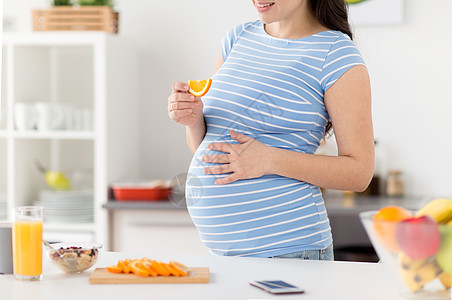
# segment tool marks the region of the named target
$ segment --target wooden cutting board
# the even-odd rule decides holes
[[[140,284],[163,283],[209,283],[209,267],[189,267],[187,276],[183,277],[167,276],[147,277],[143,277],[133,274],[126,274],[122,273],[120,274],[112,273],[108,271],[104,268],[98,268],[94,270],[89,279],[89,284]]]

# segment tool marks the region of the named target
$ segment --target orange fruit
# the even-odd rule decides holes
[[[183,264],[179,262],[175,261],[170,261],[169,264],[169,266],[176,270],[181,276],[186,276],[188,271],[187,270],[188,268]]]
[[[168,264],[167,265],[167,266],[171,274],[172,275],[176,277],[178,277],[182,275],[173,267]]]
[[[159,261],[153,261],[150,266],[151,269],[155,271],[158,275],[168,276],[171,274],[170,271],[166,265],[166,264],[163,263]]]
[[[142,265],[146,270],[149,274],[150,276],[154,277],[158,276],[158,273],[154,271],[151,267],[152,262],[150,261],[145,261],[141,263],[143,264]]]
[[[106,268],[109,272],[116,273],[121,273],[122,271],[122,269],[117,266],[107,266]]]
[[[125,260],[119,260],[117,265],[122,271],[123,272],[127,274],[130,273],[129,263]]]
[[[129,266],[131,271],[135,274],[139,276],[146,277],[150,276],[149,275],[149,273],[146,269],[146,268],[141,265],[140,261],[136,260],[138,261],[131,262]]]
[[[107,266],[107,271],[114,273],[127,273],[125,274],[133,273],[139,276],[146,277],[150,276],[155,277],[160,275],[163,276],[168,276],[172,275],[176,277],[182,276],[186,276],[188,271],[186,270],[188,269],[184,264],[174,261],[172,261],[168,264],[157,260],[153,260],[146,257],[139,259],[130,259],[118,260],[117,265],[111,266]]]
[[[388,206],[381,209],[374,215],[373,220],[373,229],[376,237],[379,242],[388,250],[396,253],[401,252],[397,242],[396,237],[395,230],[397,223],[413,216],[409,211],[402,207],[396,206]]]
[[[205,95],[208,91],[209,90],[212,83],[212,79],[208,79],[206,80],[187,80],[187,84],[189,85],[189,92],[193,95],[197,97],[201,97]]]

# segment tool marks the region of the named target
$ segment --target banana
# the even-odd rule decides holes
[[[422,289],[423,288],[423,284],[417,281],[416,280],[414,275],[413,277],[413,273],[405,270],[404,269],[400,269],[401,275],[401,277],[406,286],[413,292],[416,292]]]
[[[434,258],[423,259],[417,260],[413,260],[407,256],[402,253],[399,256],[400,271],[402,279],[407,287],[413,292],[416,292],[422,289],[424,285],[435,279],[442,271],[438,264]]]
[[[416,215],[417,217],[426,215],[430,216],[435,219],[439,223],[446,223],[452,220],[452,199],[439,198],[431,201],[418,211]]]
[[[419,279],[422,283],[424,285],[432,281],[437,277],[443,272],[441,268],[438,264],[435,259],[431,259],[426,263],[416,270],[416,279]]]
[[[450,289],[452,285],[452,275],[444,272],[439,275],[439,279],[446,290]]]
[[[408,256],[401,252],[399,256],[399,264],[401,268],[402,269],[409,272],[414,272],[420,267],[428,261],[428,258],[421,259],[415,260],[412,259]]]

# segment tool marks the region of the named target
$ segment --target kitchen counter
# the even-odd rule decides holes
[[[39,299],[47,300],[52,299],[134,299],[177,299],[195,300],[212,299],[218,300],[225,299],[290,299],[319,300],[334,299],[361,300],[402,299],[387,275],[383,264],[375,263],[308,261],[281,259],[222,257],[203,255],[174,255],[168,256],[149,253],[131,253],[103,252],[96,267],[103,267],[116,263],[118,259],[148,257],[167,261],[174,259],[191,266],[210,267],[210,282],[206,284],[145,284],[123,285],[89,285],[88,280],[92,269],[81,274],[69,275],[60,271],[45,257],[43,280],[39,282],[23,282],[14,280],[13,275],[0,275],[0,289],[2,299],[20,300]],[[284,280],[305,289],[305,294],[276,296],[269,294],[247,283],[251,280],[263,280]]]
[[[206,254],[206,248],[200,243],[197,231],[189,217],[186,207],[177,205],[169,200],[155,201],[120,201],[110,200],[103,207],[109,211],[110,226],[113,230],[110,238],[112,242],[109,248],[115,251],[129,251],[133,249],[140,249],[144,251],[154,250],[163,253],[178,253],[179,240],[184,240],[188,246],[185,252],[189,254]],[[359,212],[371,210],[376,210],[389,205],[397,205],[412,209],[417,209],[429,199],[417,197],[393,198],[382,196],[365,196],[357,194],[345,196],[341,191],[327,190],[324,199],[331,225],[336,257],[339,260],[368,261],[379,261],[372,249],[371,243],[359,219]],[[153,239],[145,240],[138,238],[142,235],[157,237],[158,233],[158,240],[165,240],[157,246],[153,243]],[[183,219],[185,226],[179,226]],[[177,239],[170,238],[177,236]]]
[[[392,205],[397,206],[401,206],[411,210],[416,210],[432,199],[417,197],[413,197],[393,198],[385,196],[365,196],[357,194],[351,195],[344,195],[340,192],[336,191],[329,191],[324,197],[325,205],[329,215],[357,215],[361,212],[371,210],[377,210],[383,207]]]
[[[339,214],[356,215],[363,211],[370,210],[377,210],[385,206],[392,205],[396,205],[405,207],[409,209],[416,209],[420,208],[421,204],[427,201],[428,199],[417,197],[394,198],[383,196],[365,196],[357,194],[352,196],[343,196],[342,192],[336,191],[327,191],[327,193],[324,197],[326,207],[328,211],[329,215],[334,214]],[[108,210],[135,209],[139,210],[146,209],[171,209],[186,210],[187,207],[178,205],[169,200],[151,201],[117,201],[112,199],[102,206]]]
[[[163,209],[167,209],[186,210],[186,206],[179,206],[168,200],[152,201],[122,201],[110,200],[102,207],[110,211],[115,210],[127,209],[139,210],[156,209],[158,210]]]

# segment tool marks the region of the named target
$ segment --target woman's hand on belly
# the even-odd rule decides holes
[[[221,143],[211,143],[207,149],[225,152],[225,154],[204,155],[201,161],[222,164],[217,166],[209,167],[204,168],[204,174],[220,174],[233,173],[225,177],[217,180],[216,179],[215,184],[227,184],[242,179],[246,179],[257,178],[270,173],[267,162],[268,162],[268,155],[270,147],[250,137],[231,130],[230,134],[232,138],[239,142],[239,144]]]

